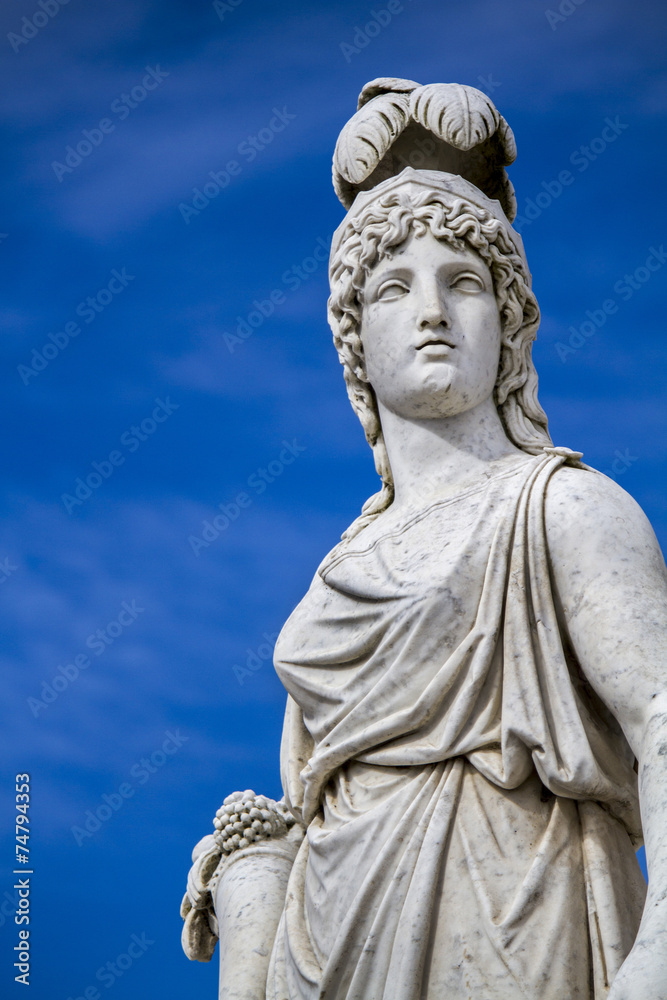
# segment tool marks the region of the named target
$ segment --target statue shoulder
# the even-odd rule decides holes
[[[664,573],[664,560],[651,525],[639,504],[617,483],[603,474],[591,469],[563,466],[552,476],[547,489],[545,501],[545,517],[548,548],[555,571],[566,565],[584,578],[594,578],[602,560],[608,566],[613,564],[649,568]]]
[[[639,755],[657,690],[665,690],[665,652],[667,593],[667,569],[651,525],[637,502],[613,480],[592,470],[563,467],[555,472],[547,488],[545,511],[549,566],[559,615],[584,676],[621,725],[634,754]]]

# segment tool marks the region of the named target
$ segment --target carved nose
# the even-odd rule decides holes
[[[443,302],[439,296],[430,296],[427,302],[425,302],[420,312],[418,320],[418,327],[420,331],[430,327],[434,328],[441,325],[447,327],[449,326],[449,318]]]

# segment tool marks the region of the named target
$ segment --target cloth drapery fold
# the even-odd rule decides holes
[[[544,518],[545,494],[550,477],[568,460],[565,453],[516,458],[482,483],[418,511],[388,511],[353,539],[335,548],[319,569],[308,593],[286,624],[276,646],[276,668],[290,695],[282,751],[283,784],[288,802],[308,831],[294,867],[273,954],[267,996],[274,1000],[458,1000],[472,995],[481,1000],[601,998],[630,947],[641,914],[643,886],[631,839],[641,837],[633,756],[617,723],[587,685],[557,613],[549,567]]]

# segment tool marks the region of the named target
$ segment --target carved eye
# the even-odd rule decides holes
[[[405,282],[395,279],[390,279],[380,286],[375,294],[378,301],[391,301],[397,299],[408,292],[409,288]]]
[[[481,277],[471,272],[466,272],[456,276],[451,283],[451,287],[459,291],[477,293],[485,290],[485,283]]]

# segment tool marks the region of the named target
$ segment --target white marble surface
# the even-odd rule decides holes
[[[255,1000],[667,1000],[667,698],[665,679],[667,572],[653,532],[635,502],[613,482],[581,463],[579,453],[553,447],[537,396],[537,377],[529,352],[540,320],[522,245],[494,191],[512,214],[501,164],[511,162],[509,129],[488,100],[459,87],[382,79],[364,87],[361,110],[342,132],[333,169],[342,198],[353,206],[333,239],[329,315],[349,394],[374,455],[382,487],[321,566],[278,639],[274,663],[288,694],[281,762],[285,802],[296,822],[290,833],[242,847],[224,861],[212,885],[222,953],[220,998]],[[442,142],[427,170],[402,169],[416,124]],[[643,829],[651,881],[648,895],[634,854]],[[370,138],[376,151],[362,162]]]

